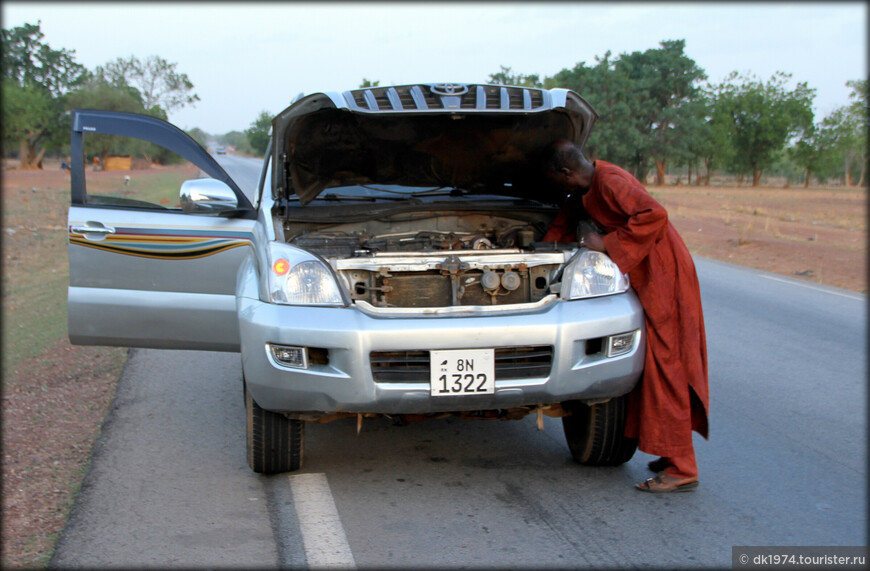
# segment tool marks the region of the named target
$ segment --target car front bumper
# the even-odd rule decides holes
[[[516,313],[508,315],[387,317],[370,315],[355,307],[330,308],[277,305],[249,297],[237,297],[243,366],[246,383],[254,399],[263,409],[286,412],[417,414],[498,409],[575,400],[596,400],[619,396],[633,389],[642,372],[645,353],[644,315],[633,290],[625,294],[569,302],[556,300],[530,313]],[[424,352],[439,349],[502,348],[549,347],[552,351],[550,374],[522,378],[500,379],[497,372],[494,395],[431,396],[428,379],[406,382],[393,376],[387,383],[376,379],[371,366],[372,352]],[[328,356],[328,364],[308,364],[306,368],[291,368],[278,363],[270,351],[270,344],[317,349]],[[618,357],[608,357],[605,345],[595,351],[604,337],[636,331],[632,348]]]

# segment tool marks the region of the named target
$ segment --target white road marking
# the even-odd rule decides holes
[[[292,474],[289,478],[295,508],[298,518],[307,561],[309,568],[355,568],[355,562],[332,495],[325,474]]]
[[[794,285],[826,293],[860,301],[865,301],[865,298],[857,295],[852,295],[818,287],[798,281],[760,274],[758,274],[760,277],[771,280]]]

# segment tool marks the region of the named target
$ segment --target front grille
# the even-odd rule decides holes
[[[430,378],[430,360],[428,351],[381,351],[370,353],[370,360],[373,377],[376,382],[389,383],[428,383]],[[530,347],[504,347],[495,349],[495,380],[514,380],[549,377],[552,364],[553,350],[552,346],[532,346]]]
[[[452,109],[475,110],[521,110],[530,111],[543,108],[548,104],[545,91],[541,89],[510,86],[459,84],[458,92],[465,91],[457,95],[445,95],[432,91],[440,88],[436,85],[421,84],[391,87],[375,87],[349,91],[344,94],[348,105],[358,110],[381,111],[411,111]]]

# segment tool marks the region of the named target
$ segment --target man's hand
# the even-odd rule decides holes
[[[606,253],[606,248],[601,235],[597,233],[591,232],[583,235],[581,239],[581,245],[582,245],[589,249]]]

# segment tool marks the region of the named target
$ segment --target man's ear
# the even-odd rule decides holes
[[[566,176],[571,176],[572,170],[566,167],[562,167],[561,169],[560,167],[560,172]]]

